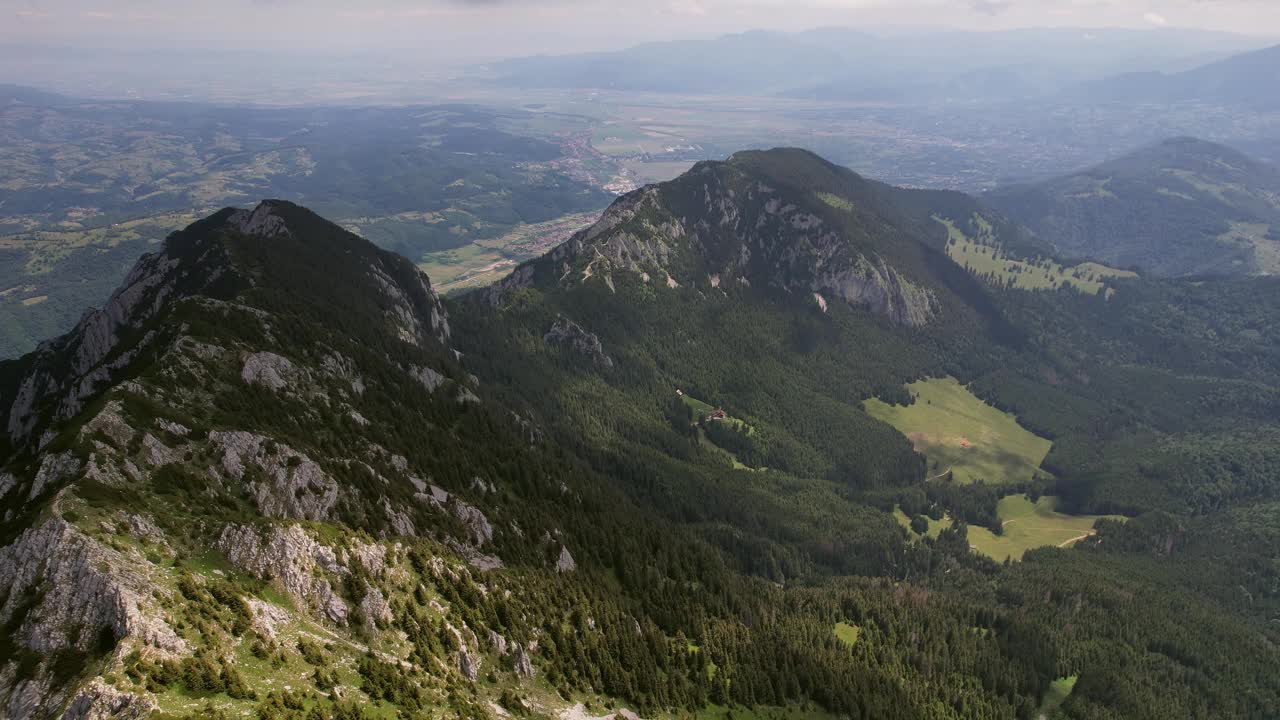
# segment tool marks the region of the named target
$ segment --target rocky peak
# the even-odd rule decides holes
[[[275,204],[269,201],[264,201],[252,210],[236,210],[227,217],[226,224],[244,234],[270,238],[290,234],[284,218],[275,212]]]
[[[103,307],[86,312],[72,332],[44,343],[25,358],[0,364],[0,415],[3,438],[13,449],[39,444],[41,430],[75,415],[141,357],[154,353],[181,328],[162,319],[184,300],[227,302],[238,298],[236,305],[261,316],[253,295],[272,295],[314,306],[345,304],[332,310],[363,310],[367,316],[355,322],[373,333],[386,333],[429,352],[447,349],[450,333],[447,312],[424,274],[405,259],[382,250],[298,206],[282,201],[264,201],[252,210],[228,208],[169,236],[159,251],[143,256]],[[245,366],[246,379],[279,388],[285,369],[272,353],[258,353]],[[352,265],[365,267],[365,273],[349,273]],[[326,273],[326,279],[316,279],[316,272]]]
[[[614,275],[629,273],[657,289],[723,292],[745,285],[810,299],[815,292],[882,315],[901,325],[922,325],[937,317],[941,302],[928,285],[931,279],[919,258],[921,239],[902,229],[908,223],[877,198],[869,199],[876,189],[854,174],[802,151],[778,150],[764,153],[739,153],[726,162],[702,162],[676,180],[643,188],[620,198],[593,226],[578,233],[544,257],[526,264],[483,295],[490,303],[499,304],[515,289],[536,285],[571,285],[597,281],[615,289]]]

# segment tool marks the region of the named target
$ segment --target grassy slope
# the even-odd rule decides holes
[[[836,637],[846,645],[851,647],[856,644],[861,630],[857,625],[853,625],[845,622],[839,622],[834,626],[833,631]]]
[[[1067,677],[1059,678],[1052,683],[1041,704],[1038,717],[1047,717],[1059,708],[1071,694],[1079,677],[1074,675]]]
[[[970,238],[950,220],[935,218],[947,228],[950,237],[947,247],[947,254],[960,265],[980,276],[993,276],[999,283],[1026,290],[1053,290],[1067,283],[1082,292],[1095,295],[1106,289],[1109,297],[1112,290],[1106,286],[1109,279],[1136,277],[1136,273],[1110,268],[1098,263],[1088,262],[1073,266],[1064,266],[1051,260],[1039,259],[1029,261],[1014,259],[1008,256],[998,247],[991,244],[988,237]],[[990,226],[980,222],[984,229],[989,231]]]
[[[1014,417],[983,402],[952,377],[919,381],[906,386],[916,398],[916,403],[906,407],[891,405],[874,398],[863,403],[869,414],[893,426],[911,439],[916,448],[929,459],[931,477],[951,471],[956,482],[967,483],[979,480],[999,484],[1032,479],[1051,446],[1050,441],[1039,437],[1021,427]]]
[[[977,551],[1000,562],[1009,557],[1018,561],[1030,549],[1049,546],[1065,547],[1086,536],[1093,534],[1093,527],[1097,520],[1104,517],[1116,520],[1119,516],[1071,515],[1056,512],[1057,499],[1050,496],[1042,497],[1034,504],[1024,495],[1013,495],[1001,499],[998,506],[998,514],[1003,524],[1004,532],[998,537],[986,528],[970,525],[968,529],[969,544]],[[926,536],[936,538],[939,532],[953,523],[949,517],[939,521],[930,520]],[[909,518],[900,510],[895,510],[895,518],[905,527],[909,527]]]

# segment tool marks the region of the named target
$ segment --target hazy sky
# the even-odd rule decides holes
[[[0,40],[64,43],[88,46],[248,47],[373,49],[414,48],[429,54],[464,58],[616,47],[643,40],[703,35],[757,28],[792,30],[831,25],[860,27],[923,26],[980,29],[1061,26],[1184,27],[1280,36],[1280,0],[364,0],[0,0]]]

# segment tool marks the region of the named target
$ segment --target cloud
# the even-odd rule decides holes
[[[1149,24],[1162,27],[1168,25],[1168,20],[1163,15],[1153,12],[1148,12],[1144,14],[1143,19]]]

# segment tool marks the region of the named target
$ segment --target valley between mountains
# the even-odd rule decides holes
[[[1268,718],[1280,703],[1280,334],[1280,283],[1251,273],[1181,279],[1202,267],[1258,267],[1264,242],[1236,243],[1221,265],[1180,235],[1180,265],[1133,263],[1138,243],[1102,258],[1075,240],[1049,199],[1034,232],[961,192],[901,189],[867,179],[803,150],[777,148],[698,163],[676,179],[625,193],[588,227],[489,286],[443,297],[416,265],[289,201],[223,209],[188,225],[140,260],[103,307],[86,313],[72,331],[0,366],[0,716],[20,719],[229,718],[356,720],[363,718]]]

